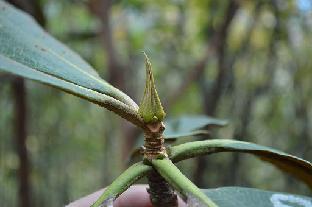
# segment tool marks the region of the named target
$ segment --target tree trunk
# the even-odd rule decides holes
[[[15,137],[16,149],[19,159],[19,163],[20,165],[18,170],[19,188],[19,207],[30,207],[31,205],[30,196],[31,198],[31,190],[29,177],[30,173],[30,162],[28,156],[26,145],[27,135],[27,98],[25,84],[25,80],[21,78],[17,78],[12,81],[14,94],[15,108]],[[28,13],[33,16],[40,25],[43,26],[47,23],[40,5],[38,1],[34,0],[7,0],[12,4]]]
[[[228,33],[229,27],[239,7],[237,1],[231,0],[228,4],[225,14],[226,15],[219,29],[215,35],[215,40],[213,44],[216,51],[218,62],[218,72],[217,77],[212,86],[211,90],[206,90],[205,86],[202,87],[204,96],[204,110],[206,114],[210,116],[214,116],[216,112],[219,101],[221,97],[229,75],[229,69],[226,64],[226,41]],[[196,169],[194,173],[195,184],[199,186],[203,185],[204,178],[204,174],[207,167],[206,157],[198,157],[196,163]]]
[[[19,178],[19,207],[31,207],[30,200],[30,189],[29,174],[30,168],[27,150],[26,146],[27,132],[26,120],[27,120],[26,98],[26,94],[25,85],[24,79],[20,78],[16,78],[13,82],[13,86],[15,106],[15,133],[16,131],[15,137],[16,149],[19,159],[18,180]]]

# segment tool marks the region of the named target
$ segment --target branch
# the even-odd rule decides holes
[[[225,15],[226,15],[222,24],[221,24],[208,43],[203,56],[186,75],[183,82],[177,88],[169,97],[167,102],[164,104],[166,109],[170,111],[170,108],[185,92],[194,81],[199,80],[203,73],[209,58],[213,55],[220,52],[223,45],[222,42],[226,39],[226,35],[230,24],[238,8],[238,4],[235,0],[231,0],[226,10]]]
[[[226,65],[226,60],[225,62],[226,56],[225,52],[226,46],[226,40],[229,33],[228,32],[229,27],[231,22],[239,7],[238,3],[234,0],[232,0],[229,4],[226,12],[227,14],[224,21],[219,33],[219,34],[215,43],[216,52],[218,60],[218,72],[217,77],[214,82],[210,91],[206,91],[204,102],[205,104],[205,111],[207,115],[209,115],[213,116],[215,113],[217,105],[221,96],[228,77],[229,70],[230,70]]]
[[[98,37],[100,33],[99,31],[88,30],[86,31],[71,31],[65,34],[63,39],[65,42],[72,41],[89,41],[91,39]]]
[[[239,120],[241,120],[239,127],[237,127],[234,133],[234,137],[240,137],[240,141],[248,141],[247,137],[249,137],[249,131],[248,129],[251,118],[253,108],[257,98],[265,93],[272,88],[272,85],[276,68],[276,45],[275,43],[278,38],[280,30],[280,20],[277,8],[273,6],[273,12],[275,15],[277,22],[272,34],[271,39],[268,44],[269,48],[267,54],[267,61],[265,67],[265,74],[268,75],[265,82],[258,86],[252,91],[247,94],[243,104],[241,108],[241,114],[239,114]],[[229,167],[226,169],[232,169],[225,178],[225,183],[228,184],[232,183],[237,184],[239,179],[244,180],[245,176],[238,176],[238,172],[240,169],[241,160],[238,154],[234,154],[231,159]],[[253,28],[257,19],[259,15],[260,7],[263,5],[261,1],[256,5],[255,15],[255,19],[253,22],[251,27]],[[246,42],[241,45],[246,49],[243,50],[247,50],[247,45],[249,45],[250,37],[242,42]],[[236,56],[241,56],[243,48],[242,48]],[[237,57],[229,64],[233,65],[234,61]],[[253,30],[249,30],[249,36]]]
[[[16,136],[15,134],[16,142],[16,149],[19,159],[20,165],[18,170],[19,172],[19,205],[22,207],[27,207],[31,206],[31,198],[30,173],[30,163],[26,146],[27,136],[27,97],[25,83],[24,79],[20,78],[15,78],[17,79],[12,80],[15,104],[15,126]],[[44,26],[46,22],[43,12],[40,5],[38,1],[34,0],[9,0],[10,3],[16,6],[32,15],[38,22],[40,25]],[[3,74],[5,75],[1,77],[12,78],[9,75]]]
[[[31,207],[30,200],[31,196],[30,195],[30,179],[29,181],[30,173],[30,164],[26,146],[27,132],[27,125],[26,127],[27,119],[27,108],[26,110],[27,99],[24,79],[20,78],[16,78],[12,83],[13,90],[14,94],[15,108],[15,141],[16,151],[18,155],[20,164],[18,171],[19,187],[19,202],[21,207]]]
[[[118,57],[116,51],[112,35],[112,30],[110,20],[110,16],[112,4],[112,0],[92,0],[88,2],[88,4],[90,10],[94,15],[98,17],[101,23],[100,34],[101,39],[103,43],[103,46],[106,52],[108,60],[108,71],[109,69],[108,78],[108,82],[124,91],[127,89],[124,83],[124,73],[123,75],[124,68],[121,64],[117,57]]]
[[[211,91],[206,90],[206,86],[202,83],[202,87],[204,98],[205,113],[208,115],[214,115],[216,107],[219,100],[223,91],[223,88],[225,84],[225,80],[228,79],[228,69],[225,65],[225,49],[228,32],[229,27],[237,11],[239,6],[235,0],[231,0],[227,7],[226,11],[226,15],[222,24],[218,31],[215,35],[212,42],[215,49],[215,52],[218,56],[218,74],[217,78],[214,82]],[[199,157],[197,161],[197,167],[194,172],[195,183],[198,185],[203,182],[204,173],[207,166],[206,161],[204,157]],[[205,65],[203,66],[202,71],[203,74]]]

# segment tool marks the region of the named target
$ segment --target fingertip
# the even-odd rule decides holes
[[[152,204],[151,204],[149,195],[146,189],[148,188],[148,185],[135,185],[133,186],[132,186],[118,197],[115,201],[114,203],[114,207],[152,207]],[[178,198],[178,206],[181,207],[186,207],[186,205],[184,201],[179,197]]]
[[[141,207],[152,207],[151,203],[150,202],[149,195],[146,190],[147,186],[148,185],[135,185],[133,186],[132,186],[123,193],[115,200],[114,205],[114,206],[119,207],[134,207],[132,206]]]

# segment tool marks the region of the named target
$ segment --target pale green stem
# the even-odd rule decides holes
[[[180,170],[168,159],[153,159],[155,160],[151,160],[152,164],[162,177],[166,179],[169,183],[172,186],[183,195],[185,200],[187,200],[187,202],[195,202],[201,206],[216,207],[218,206],[209,198],[194,184],[186,177],[182,174]]]
[[[114,180],[112,184],[107,187],[107,188],[94,204],[90,207],[98,207],[104,203],[108,200],[112,199],[114,200],[123,192],[127,189],[136,181],[144,176],[151,170],[152,170],[152,167],[144,164],[142,163],[144,162],[140,162],[135,164],[130,167],[125,171],[116,179]]]

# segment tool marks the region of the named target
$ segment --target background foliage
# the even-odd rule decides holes
[[[150,57],[153,65],[158,92],[164,104],[168,117],[174,117],[187,114],[205,114],[228,120],[229,126],[213,131],[210,137],[233,138],[273,147],[312,161],[312,113],[311,104],[312,94],[311,67],[312,2],[308,0],[270,1],[265,0],[251,1],[202,1],[198,0],[190,1],[177,0],[169,1],[107,1],[101,0],[83,1],[39,0],[24,0],[11,2],[29,12],[54,36],[71,47],[95,67],[102,76],[116,87],[120,88],[138,102],[143,94],[145,74],[142,51],[146,51]],[[87,102],[49,87],[26,80],[26,121],[26,137],[25,148],[28,155],[29,172],[28,194],[32,206],[60,206],[109,184],[129,163],[128,157],[139,136],[138,131],[114,114]],[[232,185],[261,188],[276,191],[281,191],[311,196],[311,191],[305,186],[269,165],[260,162],[253,157],[228,153],[221,155],[213,155],[209,158],[199,158],[196,162],[186,161],[180,164],[184,172],[200,187],[212,187]],[[6,206],[17,206],[19,198],[19,170],[25,160],[21,159],[18,152],[22,143],[17,140],[16,112],[23,102],[19,102],[15,77],[0,73],[0,184],[0,203]]]

